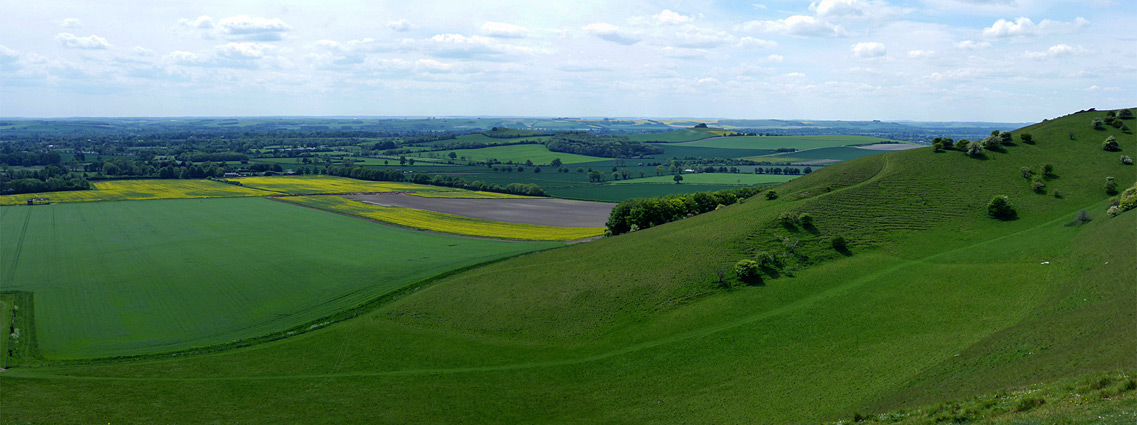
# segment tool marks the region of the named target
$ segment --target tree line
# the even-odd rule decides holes
[[[671,195],[653,198],[635,198],[624,200],[614,207],[606,224],[608,234],[615,235],[643,229],[695,215],[715,210],[720,206],[731,205],[761,192],[761,187],[743,187],[710,192],[703,192]]]

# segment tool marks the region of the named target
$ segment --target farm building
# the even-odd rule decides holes
[[[28,198],[27,201],[27,205],[45,204],[49,204],[50,202],[50,198],[43,197],[45,198]]]

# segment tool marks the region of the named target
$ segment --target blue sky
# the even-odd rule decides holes
[[[452,115],[865,119],[956,121],[1037,121],[1082,109],[1132,107],[1137,99],[1137,10],[1131,0],[1044,1],[1016,0],[622,1],[293,1],[20,1],[2,0],[0,22],[0,116],[45,117],[87,116]]]

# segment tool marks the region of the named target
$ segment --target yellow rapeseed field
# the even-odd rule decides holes
[[[568,241],[603,235],[604,228],[574,228],[500,222],[477,219],[425,210],[406,208],[377,206],[346,198],[335,196],[298,196],[279,199],[300,205],[372,219],[410,228],[467,236],[540,241]]]
[[[256,189],[205,180],[114,180],[108,181],[92,182],[95,189],[83,191],[68,191],[0,196],[0,205],[11,205],[26,204],[27,198],[50,198],[53,203],[138,200],[227,197],[264,196],[272,193]]]
[[[434,191],[454,191],[454,189],[408,183],[388,182],[377,182],[330,176],[267,176],[263,177],[245,177],[233,179],[240,182],[246,187],[287,194],[345,193],[370,192],[411,192]]]

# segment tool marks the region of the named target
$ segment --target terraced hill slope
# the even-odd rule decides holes
[[[1113,177],[1122,190],[1137,181],[1137,170],[1119,159],[1137,152],[1134,134],[1089,124],[1106,113],[1094,111],[1058,118],[1014,132],[1013,144],[974,157],[957,150],[916,149],[848,161],[778,186],[775,200],[760,196],[706,214],[595,242],[536,253],[450,276],[364,316],[284,340],[236,351],[169,360],[11,369],[1,374],[0,420],[16,422],[111,422],[684,423],[799,423],[853,418],[853,414],[915,408],[1015,387],[1137,369],[1137,308],[1137,211],[1107,217],[1106,177]],[[739,259],[760,259],[765,252],[779,263],[763,270],[761,282],[740,283],[731,270]],[[989,219],[986,204],[996,195],[1006,195],[1017,211],[1016,220]],[[1021,168],[1041,171],[1047,163],[1054,168],[1037,191]],[[1120,153],[1101,149],[1107,135],[1119,140]],[[848,241],[847,249],[833,249],[832,240],[838,234]],[[1092,423],[1092,410],[1070,413]],[[1033,145],[1019,141],[1023,131],[1033,134]],[[813,218],[808,226],[799,219],[804,212]]]

